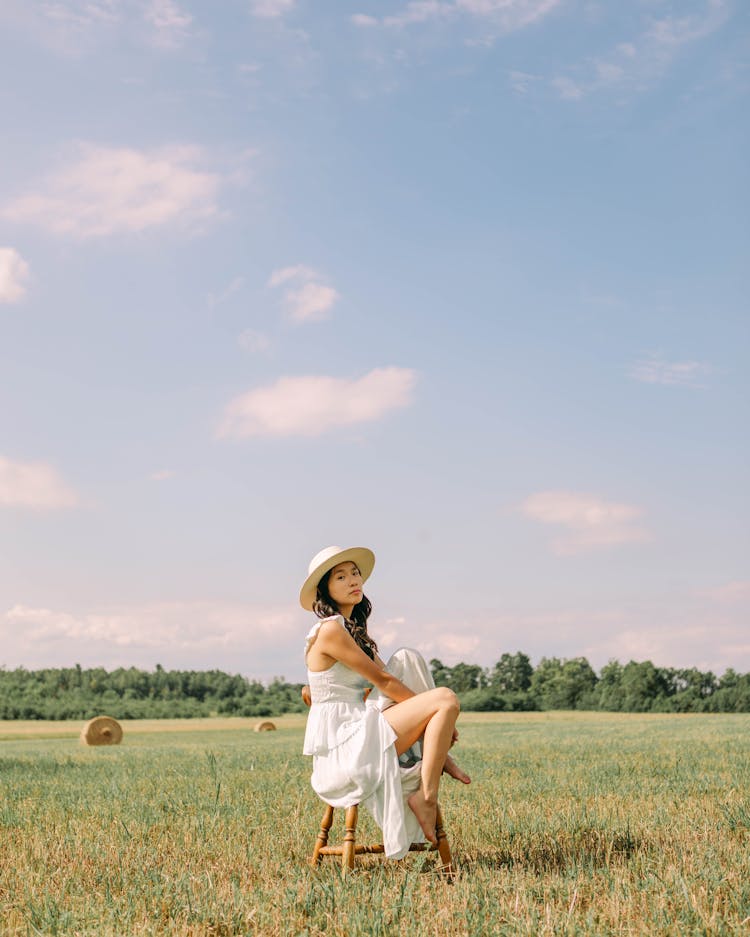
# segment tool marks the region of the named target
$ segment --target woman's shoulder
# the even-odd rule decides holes
[[[343,616],[337,614],[316,621],[306,636],[305,653],[306,654],[320,633],[327,634],[342,626],[346,631]]]
[[[337,634],[342,630],[347,631],[343,615],[337,614],[319,620],[313,628],[316,634]]]

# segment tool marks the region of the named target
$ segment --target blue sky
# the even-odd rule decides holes
[[[613,659],[750,671],[747,402],[748,398],[748,13],[733,1],[436,0],[378,3],[241,0],[213,3],[178,0],[10,0],[0,9],[3,133],[0,226],[0,666],[124,665],[227,669],[256,677],[300,679],[307,617],[295,600],[310,557],[326,544],[367,545],[376,551],[371,629],[385,653],[405,643],[444,660],[493,664],[504,651],[588,658],[596,668]]]

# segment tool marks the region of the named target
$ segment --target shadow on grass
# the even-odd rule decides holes
[[[604,868],[624,862],[635,854],[647,852],[647,848],[644,842],[633,837],[629,831],[616,832],[588,829],[573,834],[567,833],[536,840],[517,838],[509,847],[493,849],[482,849],[464,856],[463,866],[491,869],[511,868],[516,867],[541,872],[551,872],[582,868]]]

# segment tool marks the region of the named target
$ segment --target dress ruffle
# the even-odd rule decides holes
[[[335,615],[323,619],[319,619],[311,628],[306,635],[305,644],[305,658],[318,633],[321,625],[325,622],[338,620],[344,628],[345,626],[343,616],[339,615]]]

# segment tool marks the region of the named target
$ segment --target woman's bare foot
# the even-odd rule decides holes
[[[437,845],[436,828],[436,822],[437,806],[436,802],[428,803],[421,789],[421,788],[408,797],[408,804],[417,818],[426,837],[433,846]]]
[[[448,755],[445,760],[443,771],[451,777],[465,784],[469,784],[471,781],[470,777],[462,770],[452,758],[452,757]]]

